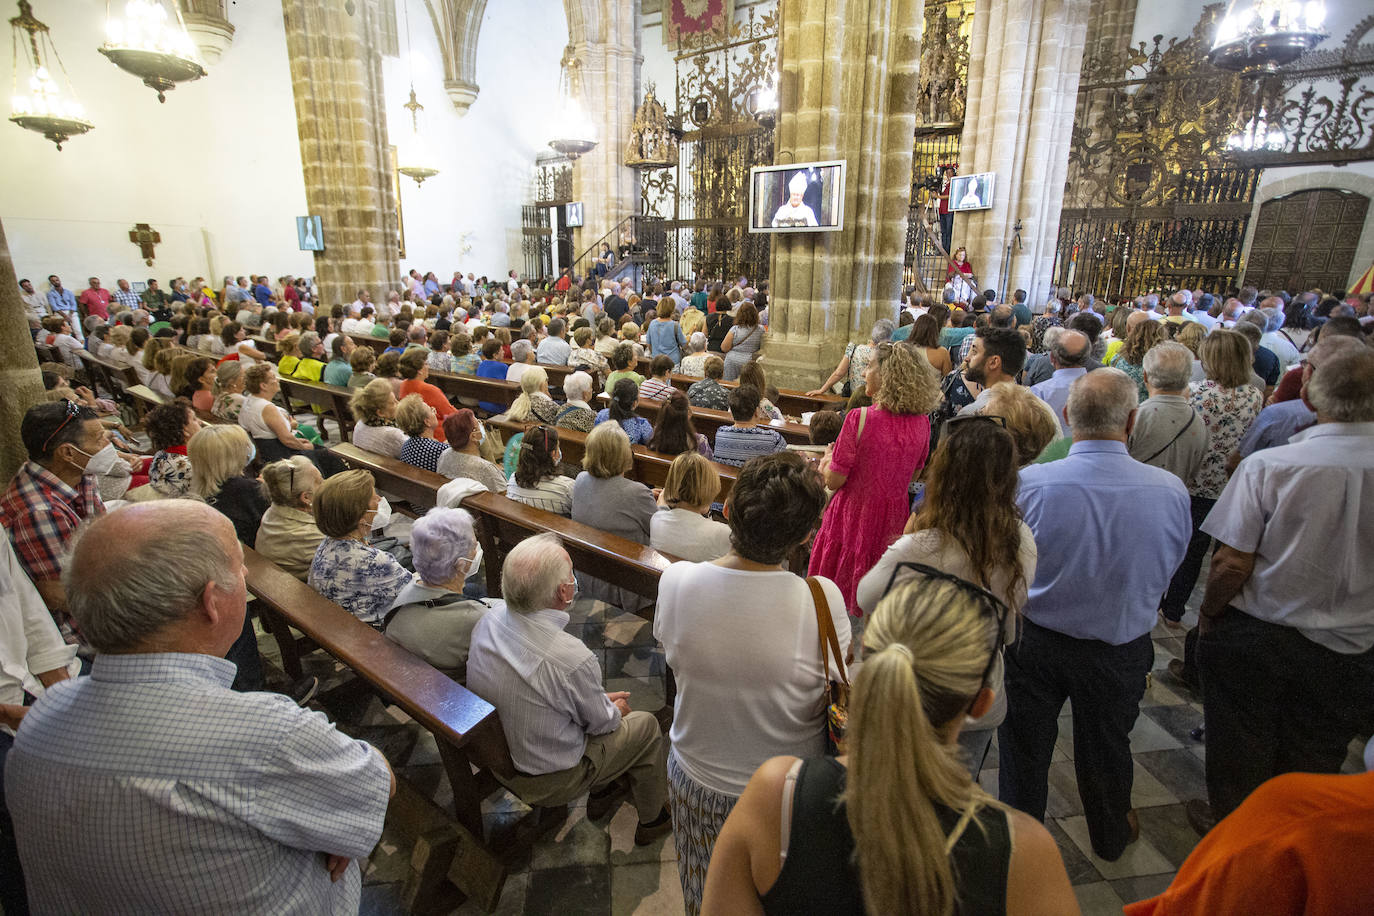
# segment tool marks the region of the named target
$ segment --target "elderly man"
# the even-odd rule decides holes
[[[227,311],[232,307],[238,306],[246,302],[254,301],[247,276],[240,276],[236,278],[235,284],[227,287],[225,306]]]
[[[1289,444],[1259,451],[1242,461],[1201,528],[1218,541],[1201,607],[1198,649],[1208,747],[1206,766],[1211,813],[1218,819],[1230,813],[1262,782],[1285,771],[1339,773],[1352,737],[1368,734],[1374,717],[1374,617],[1371,613],[1374,573],[1366,555],[1374,533],[1374,352],[1359,346],[1328,357],[1309,375],[1303,396],[1318,416],[1316,425],[1292,437]],[[1195,804],[1188,809],[1194,826],[1206,827],[1205,811]]]
[[[283,696],[230,691],[235,666],[222,657],[242,632],[247,596],[241,548],[229,519],[200,502],[169,500],[126,507],[89,525],[78,539],[63,579],[73,615],[98,652],[91,677],[60,684],[46,693],[27,715],[6,763],[6,788],[32,904],[37,912],[178,912],[189,904],[210,912],[357,913],[360,897],[360,870],[351,860],[368,855],[379,839],[394,779],[380,752],[337,731],[322,714],[301,709]]]
[[[136,310],[141,308],[141,300],[138,294],[132,290],[130,283],[126,278],[119,278],[116,284],[116,289],[111,293],[117,311]]]
[[[1054,370],[1050,378],[1030,387],[1031,392],[1048,404],[1059,418],[1064,436],[1071,434],[1064,413],[1071,384],[1088,373],[1086,366],[1091,354],[1091,340],[1082,331],[1066,330],[1057,336],[1049,349],[1051,366]]]
[[[1193,534],[1187,488],[1167,471],[1131,459],[1126,444],[1136,416],[1136,384],[1120,370],[1106,368],[1074,381],[1064,410],[1075,440],[1065,460],[1022,469],[1018,504],[1034,536],[1040,557],[1026,606],[1021,638],[1006,654],[1007,717],[1000,729],[1000,799],[1039,819],[1045,815],[1048,773],[1064,700],[1072,702],[1076,775],[1093,851],[1106,860],[1116,860],[1139,833],[1131,805],[1132,763],[1129,736],[1155,655],[1150,637],[1159,601]]]
[[[529,805],[562,805],[589,791],[588,817],[595,820],[608,813],[617,794],[614,781],[626,774],[639,820],[634,842],[643,846],[671,831],[671,818],[667,809],[666,758],[668,745],[653,714],[630,710],[627,693],[603,693],[601,671],[595,656],[579,639],[565,632],[577,588],[570,559],[555,535],[545,534],[525,539],[508,553],[502,571],[502,590],[506,603],[484,616],[474,629],[467,667],[467,686],[495,706],[502,720],[516,773],[504,780],[508,788]]]
[[[1300,368],[1301,378],[1300,396],[1293,400],[1275,402],[1263,408],[1240,441],[1236,451],[1229,457],[1232,470],[1243,459],[1260,450],[1287,444],[1296,435],[1314,424],[1317,417],[1304,398],[1313,373],[1322,363],[1338,354],[1358,351],[1363,347],[1357,339],[1339,336],[1327,336],[1319,340],[1309,353]]]
[[[77,301],[80,308],[85,316],[97,316],[106,322],[109,318],[109,307],[111,299],[111,292],[102,287],[99,278],[91,276],[88,280],[88,288],[82,292]]]
[[[1063,322],[1061,317],[1062,303],[1058,298],[1051,297],[1046,303],[1043,313],[1033,319],[1030,326],[1031,338],[1031,351],[1037,353],[1041,352],[1045,349],[1044,340],[1045,332],[1052,327],[1062,327]]]
[[[555,365],[567,365],[571,350],[571,346],[567,343],[566,336],[567,322],[562,318],[554,318],[549,324],[547,337],[539,343],[537,350],[537,361],[544,364]]]
[[[1186,485],[1200,469],[1208,441],[1206,424],[1187,398],[1193,355],[1184,345],[1167,340],[1151,348],[1144,357],[1143,370],[1149,397],[1139,408],[1128,441],[1128,452],[1138,461],[1171,472]]]

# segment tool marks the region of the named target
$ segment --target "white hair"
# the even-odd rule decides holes
[[[1153,346],[1144,356],[1142,366],[1151,387],[1160,391],[1178,391],[1187,387],[1190,380],[1193,361],[1192,353],[1183,345],[1173,341],[1164,341]]]
[[[1323,418],[1337,422],[1374,422],[1374,352],[1354,338],[1342,337],[1328,339],[1323,336],[1309,357],[1310,362],[1314,355],[1317,360],[1307,387],[1307,398]]]
[[[562,386],[565,396],[570,399],[585,401],[590,397],[593,386],[592,378],[587,372],[579,370],[570,374],[565,378]]]
[[[694,353],[704,352],[707,346],[707,337],[703,332],[697,331],[690,336],[688,343],[690,351]]]
[[[472,555],[477,543],[471,515],[467,511],[456,508],[435,507],[415,522],[411,532],[411,546],[415,568],[424,582],[433,584],[442,583],[453,577],[458,562]]]
[[[515,362],[520,363],[525,362],[527,358],[534,349],[533,345],[527,338],[520,338],[511,344],[511,350],[512,358]]]
[[[502,568],[502,594],[509,609],[518,612],[532,612],[550,607],[555,601],[558,587],[566,580],[572,569],[571,562],[557,535],[546,533],[524,539],[507,554]]]

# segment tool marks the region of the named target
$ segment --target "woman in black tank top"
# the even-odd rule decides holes
[[[1055,842],[1040,822],[1003,806],[973,783],[958,755],[957,734],[965,716],[979,717],[990,708],[994,695],[985,685],[1007,610],[997,598],[977,586],[929,567],[912,566],[917,574],[891,589],[871,616],[864,635],[864,662],[853,683],[845,758],[773,758],[756,772],[717,840],[706,881],[702,913],[851,914],[1017,914],[1031,911],[1077,913],[1077,904]]]

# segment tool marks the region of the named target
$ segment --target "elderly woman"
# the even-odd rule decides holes
[[[450,342],[450,353],[452,366],[451,371],[458,374],[467,375],[474,375],[481,359],[481,355],[473,350],[473,339],[465,332],[458,330],[453,335]]]
[[[463,408],[446,418],[444,424],[449,448],[441,454],[436,465],[436,471],[447,478],[466,478],[478,481],[492,493],[505,493],[506,481],[501,468],[481,456],[479,448],[486,435],[484,427],[471,410]]]
[[[759,420],[764,421],[783,420],[783,413],[766,397],[769,390],[764,370],[761,364],[756,361],[745,365],[741,371],[738,384],[754,386],[761,396],[758,412]]]
[[[294,435],[296,421],[287,411],[271,401],[281,388],[275,369],[269,362],[249,366],[244,373],[244,400],[238,419],[239,424],[247,431],[265,461],[271,461],[289,457],[295,452],[313,450],[313,444]]]
[[[368,543],[368,535],[375,528],[384,527],[390,517],[390,508],[376,493],[371,474],[362,470],[348,470],[328,479],[315,490],[312,504],[316,525],[324,536],[312,558],[307,583],[323,596],[339,604],[359,619],[380,630],[385,617],[401,590],[411,579],[411,574],[390,554]]]
[[[679,322],[683,334],[689,342],[689,349],[692,336],[696,333],[703,333],[703,350],[705,346],[705,336],[704,332],[706,320],[706,313],[695,308],[688,308],[683,314]]]
[[[705,377],[705,363],[708,356],[706,352],[707,340],[705,334],[699,330],[692,333],[688,340],[688,355],[684,356],[679,368],[680,374],[701,378]]]
[[[839,584],[847,607],[856,619],[862,616],[854,594],[859,578],[875,564],[889,544],[900,534],[910,511],[909,485],[925,464],[931,435],[929,415],[940,399],[939,377],[923,356],[902,344],[881,343],[866,371],[865,390],[874,405],[847,412],[840,436],[819,465],[827,487],[834,492],[811,552],[809,574],[828,576]]]
[[[214,389],[217,378],[217,371],[214,361],[206,357],[195,357],[188,361],[183,368],[184,384],[178,392],[178,396],[188,398],[195,410],[213,412],[215,397]]]
[[[392,458],[398,458],[408,436],[395,425],[397,402],[391,384],[386,379],[374,379],[362,387],[356,389],[350,402],[350,410],[356,422],[352,437],[353,444],[362,449]]]
[[[427,382],[429,367],[427,363],[427,351],[421,347],[414,347],[402,354],[398,362],[398,370],[403,380],[398,393],[398,398],[402,399],[412,394],[416,394],[436,412],[436,425],[442,421],[457,410],[438,387]],[[444,432],[439,428],[436,437],[440,442],[444,441]]]
[[[599,411],[596,416],[596,424],[611,420],[617,422],[626,433],[632,444],[647,444],[653,435],[652,427],[648,420],[638,415],[636,411],[639,387],[632,379],[624,378],[616,382],[610,393],[610,406]]]
[[[148,471],[149,485],[161,498],[184,498],[190,493],[192,482],[192,466],[188,454],[188,443],[203,426],[188,400],[179,398],[150,410],[145,419],[145,427],[151,446],[156,452]]]
[[[434,409],[424,402],[418,394],[411,394],[401,399],[396,408],[396,426],[408,437],[397,456],[403,461],[416,467],[433,472],[437,471],[438,460],[450,449],[446,443],[438,440],[436,433],[439,429],[440,420]]]
[[[654,400],[661,400],[665,398],[675,389],[668,377],[674,365],[670,357],[661,354],[653,357],[650,367],[651,376],[641,384],[639,390],[639,397]]]
[[[695,451],[685,451],[674,458],[658,501],[659,510],[653,516],[650,523],[650,546],[657,550],[690,562],[707,562],[725,556],[731,549],[730,531],[728,526],[709,518],[710,507],[717,500],[721,487],[720,477],[710,462]]]
[[[593,330],[584,326],[576,329],[573,334],[574,346],[568,358],[568,366],[586,372],[596,378],[606,377],[610,370],[607,357],[592,347]]]
[[[307,331],[300,336],[300,360],[293,370],[287,373],[278,366],[279,372],[290,375],[290,377],[315,382],[321,381],[326,364],[327,355],[320,337],[315,331]]]
[[[563,390],[568,402],[558,411],[554,424],[559,427],[589,433],[595,425],[596,412],[589,404],[592,395],[593,385],[592,376],[585,372],[580,371],[569,374],[564,380]]]
[[[871,330],[869,341],[861,344],[852,342],[847,345],[843,357],[831,375],[816,389],[807,392],[808,397],[816,397],[831,393],[839,393],[847,397],[852,391],[863,387],[866,369],[876,353],[877,345],[892,338],[895,327],[890,319],[880,319]],[[836,385],[842,386],[835,392]]]
[[[213,392],[214,398],[211,413],[221,419],[231,422],[237,422],[245,399],[243,392],[244,381],[243,366],[237,361],[227,361],[216,368]]]
[[[608,360],[614,352],[619,343],[616,333],[616,323],[611,317],[602,317],[596,323],[596,338],[593,349]]]
[[[233,523],[238,539],[250,547],[255,546],[257,530],[268,505],[257,480],[246,471],[255,456],[253,443],[241,427],[226,425],[211,425],[203,428],[192,437],[187,446],[192,472],[190,495],[216,508]]]
[[[989,388],[984,404],[978,413],[985,416],[1002,417],[1007,431],[1012,437],[1018,452],[1017,467],[1024,467],[1035,461],[1061,433],[1061,427],[1051,407],[1025,387],[1005,380]]]
[[[364,346],[355,348],[349,358],[350,373],[345,386],[354,389],[361,388],[378,377],[372,373],[377,361],[376,352],[370,347]]]
[[[737,380],[744,365],[753,359],[760,350],[767,332],[760,321],[758,312],[752,302],[744,301],[736,311],[733,326],[723,340],[721,346],[724,357],[724,379],[728,381]]]
[[[307,457],[297,456],[268,464],[261,470],[261,481],[271,504],[264,514],[259,526],[254,549],[300,580],[306,580],[314,555],[324,536],[315,523],[312,506],[314,492],[323,482],[323,477]]]
[[[545,370],[538,366],[530,366],[519,378],[521,391],[507,412],[506,419],[522,423],[540,423],[553,424],[557,418],[559,407],[549,394],[548,378]]]
[[[1109,365],[1126,373],[1137,385],[1139,401],[1144,401],[1149,395],[1145,384],[1143,364],[1145,354],[1157,344],[1169,339],[1169,327],[1165,322],[1146,319],[1138,323],[1128,331],[1125,341]]]
[[[620,343],[610,357],[612,371],[608,375],[605,382],[605,391],[612,391],[621,379],[628,379],[634,382],[636,389],[644,382],[644,377],[633,369],[637,359],[633,347],[628,343]]]
[[[799,454],[784,452],[753,459],[745,465],[726,503],[732,549],[714,561],[673,563],[661,576],[652,633],[663,645],[678,687],[671,732],[672,750],[668,761],[669,795],[679,867],[688,914],[699,912],[704,874],[718,833],[753,772],[767,759],[782,754],[813,756],[824,751],[825,712],[819,700],[819,619],[827,613],[844,654],[851,642],[841,593],[834,583],[821,577],[810,583],[783,567],[790,552],[812,535],[827,499],[820,479]]]
[[[291,376],[299,364],[301,359],[300,351],[301,335],[297,333],[290,333],[277,341],[277,368],[279,373],[287,376]]]
[[[648,487],[625,476],[634,466],[633,456],[628,438],[618,424],[607,422],[597,425],[587,437],[582,465],[584,469],[577,477],[572,490],[572,519],[597,529],[642,544],[649,544],[650,522],[656,511],[655,499]],[[643,597],[591,576],[579,573],[578,580],[584,594],[628,611],[636,611],[646,602]]]
[[[571,517],[574,483],[572,479],[559,475],[557,470],[561,457],[557,428],[540,425],[530,429],[521,437],[514,471],[507,481],[506,496],[530,506],[567,517]]]
[[[456,679],[463,680],[473,629],[489,608],[484,601],[464,597],[465,581],[477,573],[482,560],[482,551],[475,535],[471,516],[462,509],[440,507],[432,509],[414,524],[410,537],[416,575],[399,592],[382,624],[386,636]]]

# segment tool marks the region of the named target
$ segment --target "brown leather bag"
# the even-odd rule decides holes
[[[822,698],[826,721],[827,753],[833,756],[844,753],[844,739],[847,725],[850,684],[829,605],[819,581],[814,577],[806,577],[806,582],[812,594],[818,626],[823,687]],[[838,681],[832,679],[830,675],[832,657],[839,676]]]

